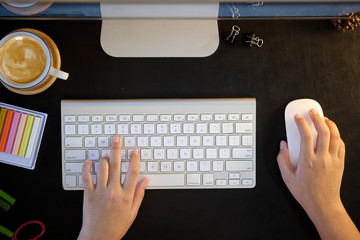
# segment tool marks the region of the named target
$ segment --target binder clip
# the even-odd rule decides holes
[[[253,8],[254,7],[258,7],[263,5],[265,3],[262,1],[258,1],[260,2],[256,2],[252,3]]]
[[[246,37],[251,40],[249,40],[245,41],[246,45],[250,47],[254,46],[254,45],[258,47],[262,47],[263,45],[263,39],[261,39],[254,34],[256,33],[250,33],[249,35],[248,33]]]
[[[238,25],[233,25],[231,30],[230,34],[227,35],[226,41],[227,41],[232,44],[234,44],[237,40],[237,36],[239,35],[240,31],[240,27],[236,26]]]

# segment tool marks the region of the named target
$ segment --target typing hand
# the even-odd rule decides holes
[[[295,116],[295,120],[301,135],[300,152],[298,166],[294,169],[289,159],[289,154],[286,142],[281,140],[279,153],[277,159],[283,180],[292,194],[304,209],[316,227],[322,239],[360,239],[359,232],[347,213],[341,201],[340,194],[340,189],[344,167],[345,151],[345,143],[341,140],[339,131],[335,123],[326,118],[325,122],[316,111],[311,110],[310,115],[318,134],[317,144],[314,150],[313,145],[313,136],[310,128],[305,119],[298,115]]]
[[[83,178],[84,190],[83,217],[83,225],[78,239],[121,239],[126,233],[135,219],[143,199],[146,187],[149,181],[146,177],[137,184],[139,173],[140,158],[138,152],[134,151],[132,152],[128,171],[123,186],[120,182],[121,172],[121,145],[119,136],[114,136],[112,141],[111,154],[100,160],[97,171],[96,185],[93,184],[91,173],[91,160],[87,160],[84,165],[82,174]]]

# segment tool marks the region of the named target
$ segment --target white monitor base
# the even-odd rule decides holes
[[[104,51],[109,55],[115,57],[205,57],[214,53],[218,47],[219,43],[218,27],[216,19],[208,20],[190,20],[168,19],[118,19],[114,20],[103,20],[101,32],[101,45]]]

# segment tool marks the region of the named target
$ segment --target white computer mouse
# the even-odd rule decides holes
[[[299,157],[300,149],[300,140],[301,138],[300,133],[294,119],[295,114],[300,114],[308,123],[313,133],[314,141],[314,149],[315,149],[317,138],[317,134],[318,134],[310,117],[309,110],[313,109],[317,110],[320,116],[324,118],[323,112],[321,106],[317,101],[310,99],[299,99],[291,102],[286,106],[285,111],[285,120],[287,140],[290,160],[295,169],[297,166]]]

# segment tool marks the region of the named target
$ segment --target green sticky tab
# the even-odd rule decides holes
[[[14,233],[8,229],[4,227],[1,225],[0,226],[0,233],[1,233],[10,238],[14,235]]]
[[[15,203],[16,199],[12,197],[0,189],[0,198],[4,199],[5,200],[12,205]]]
[[[0,198],[0,209],[2,209],[6,212],[10,209],[11,205],[5,201]]]

